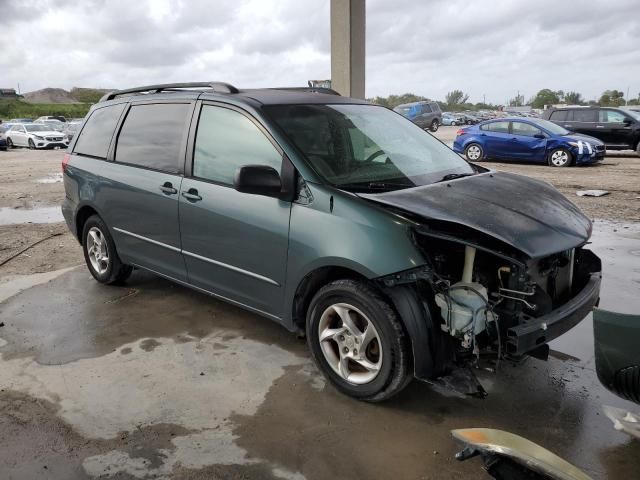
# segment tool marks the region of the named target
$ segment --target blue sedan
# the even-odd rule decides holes
[[[469,161],[480,161],[488,158],[499,159],[508,159],[548,164],[555,167],[566,167],[572,165],[591,164],[603,160],[605,153],[605,144],[598,139],[584,135],[572,133],[562,127],[546,120],[534,118],[504,118],[487,121],[477,125],[463,128],[458,131],[453,146],[453,150],[466,156]]]

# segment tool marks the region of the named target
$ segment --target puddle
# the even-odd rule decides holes
[[[63,181],[63,176],[61,172],[57,173],[54,173],[50,174],[46,177],[35,180],[37,181],[35,182],[45,184],[62,183]]]
[[[51,206],[32,209],[17,209],[6,207],[0,208],[0,225],[5,225],[31,223],[56,223],[64,221],[64,219],[60,206]]]

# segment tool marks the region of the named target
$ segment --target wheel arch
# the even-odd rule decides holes
[[[84,204],[79,207],[75,215],[74,219],[76,230],[76,236],[81,245],[83,243],[82,234],[83,229],[86,222],[92,215],[97,215],[101,218],[103,218],[98,211],[94,206],[88,204]]]
[[[366,282],[380,293],[394,308],[407,334],[411,351],[411,357],[414,377],[424,380],[431,379],[444,372],[447,367],[448,361],[447,351],[437,327],[432,317],[432,311],[413,286],[407,285],[386,288],[379,282],[352,268],[336,265],[325,265],[308,272],[297,285],[291,306],[291,315],[293,330],[304,332],[306,325],[306,316],[308,308],[315,293],[325,285],[335,280],[344,279],[352,279]]]
[[[313,297],[317,291],[325,285],[335,280],[344,279],[351,279],[364,281],[368,281],[367,275],[359,269],[341,265],[333,264],[331,265],[326,265],[315,268],[303,276],[301,280],[297,283],[295,291],[292,298],[291,307],[291,318],[294,329],[304,331],[306,326],[306,313]]]

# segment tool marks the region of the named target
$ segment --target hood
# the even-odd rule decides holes
[[[586,135],[576,133],[572,133],[567,135],[564,135],[561,137],[569,141],[576,141],[588,142],[594,145],[604,145],[604,142],[594,137]]]
[[[393,207],[429,219],[459,224],[483,233],[508,244],[532,258],[540,258],[581,245],[590,238],[592,226],[591,221],[571,202],[558,191],[547,183],[522,176],[503,172],[492,172],[462,178],[457,180],[378,194],[359,194],[364,198],[377,203]]]

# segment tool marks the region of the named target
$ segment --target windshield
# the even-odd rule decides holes
[[[26,124],[24,126],[28,132],[37,132],[46,131],[50,130],[50,128],[44,125],[34,124]]]
[[[625,110],[625,112],[637,120],[640,120],[640,111],[634,110]]]
[[[530,119],[530,121],[536,124],[550,133],[556,135],[566,135],[570,133],[568,130],[550,121],[542,119]]]
[[[474,168],[447,147],[411,122],[383,107],[371,105],[284,105],[264,108],[305,156],[316,172],[331,184],[347,189],[397,189],[429,184],[442,180],[446,175],[457,175],[474,174]]]

